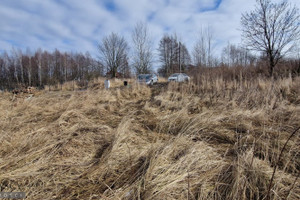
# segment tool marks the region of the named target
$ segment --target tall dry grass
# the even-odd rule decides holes
[[[98,80],[91,84],[87,90],[41,91],[31,98],[22,97],[12,100],[12,95],[8,93],[1,94],[0,99],[0,191],[25,191],[28,199],[268,199],[300,199],[299,171],[300,167],[300,136],[299,131],[287,142],[291,134],[300,124],[300,78],[290,79],[267,80],[258,78],[251,80],[239,80],[227,81],[221,78],[207,79],[203,76],[200,84],[160,84],[151,88],[131,82],[129,87],[122,87],[123,82],[116,80],[109,91],[102,88],[103,80]]]
[[[107,79],[103,77],[99,77],[89,81],[79,81],[73,80],[75,81],[64,82],[63,84],[47,85],[44,88],[44,90],[49,91],[68,91],[81,90],[85,90],[89,88],[96,89],[104,89],[104,81]],[[127,81],[129,85],[135,85],[136,83],[136,81],[134,79],[130,78],[123,78],[121,79],[113,78],[108,80],[110,80],[110,87],[112,88],[124,86],[124,81]]]

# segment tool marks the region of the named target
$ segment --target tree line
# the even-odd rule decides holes
[[[189,53],[184,43],[182,43],[177,37],[175,33],[174,36],[165,35],[160,41],[158,50],[159,52],[159,58],[162,65],[160,69],[158,71],[161,75],[166,76],[173,73],[178,72],[184,72],[186,68],[190,63],[191,65],[191,58]]]
[[[53,85],[62,84],[67,81],[75,80],[81,82],[87,81],[99,76],[103,76],[103,65],[98,61],[92,58],[88,51],[86,54],[61,52],[58,49],[53,52],[43,51],[39,49],[33,53],[29,50],[23,52],[20,50],[13,49],[10,53],[4,52],[0,57],[0,90],[17,88],[23,86],[32,86],[42,88],[46,85]]]
[[[184,72],[192,67],[243,66],[254,66],[258,64],[262,64],[261,60],[267,60],[265,64],[268,69],[268,76],[273,76],[275,66],[279,64],[290,52],[294,51],[300,38],[299,19],[300,21],[299,9],[295,6],[293,6],[286,1],[279,3],[274,3],[270,0],[256,0],[256,5],[255,10],[244,13],[241,18],[243,46],[228,43],[222,52],[221,58],[214,56],[214,36],[210,27],[205,28],[201,28],[198,38],[195,42],[191,57],[189,52],[185,45],[176,35],[164,35],[159,42],[158,53],[158,58],[161,64],[158,72],[164,77],[176,72]],[[136,73],[150,73],[153,60],[153,49],[147,26],[139,22],[135,27],[132,36],[134,50],[133,53],[133,67]],[[109,36],[105,37],[99,45],[100,58],[111,71],[115,72],[122,67],[122,61],[127,62],[126,58],[128,54],[128,44],[122,36],[113,33]],[[255,56],[253,52],[259,53],[259,56]],[[299,59],[299,52],[297,56],[293,59]],[[107,45],[109,43],[115,45]]]
[[[173,73],[180,72],[194,72],[201,68],[243,66],[241,67],[258,66],[266,66],[268,72],[263,72],[269,76],[274,76],[275,66],[288,66],[295,73],[300,74],[300,69],[299,60],[300,56],[298,48],[298,54],[292,59],[284,60],[285,56],[294,51],[297,43],[300,39],[299,19],[300,20],[299,10],[296,6],[292,6],[285,1],[278,3],[272,3],[271,0],[256,0],[256,5],[255,10],[244,13],[241,18],[243,45],[229,44],[223,50],[220,58],[214,55],[214,36],[212,30],[209,26],[201,29],[195,42],[191,56],[184,42],[175,34],[171,35],[165,34],[159,42],[157,50],[158,52],[158,59],[161,65],[157,72],[163,76],[167,76]],[[28,50],[25,52],[13,49],[10,53],[4,52],[0,57],[0,89],[11,89],[21,85],[41,87],[45,85],[52,85],[61,84],[67,81],[75,80],[84,83],[92,79],[100,76],[119,77],[130,77],[133,73],[140,74],[153,72],[154,52],[153,40],[146,24],[138,22],[132,32],[132,43],[131,55],[129,45],[123,36],[116,33],[112,33],[102,38],[98,46],[99,59],[92,58],[90,54],[60,52],[58,49],[53,52],[43,51],[39,49],[33,53]],[[252,52],[258,52],[260,56],[255,56]]]

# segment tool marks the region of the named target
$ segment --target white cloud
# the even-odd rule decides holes
[[[122,35],[131,43],[130,33],[136,22],[141,21],[147,22],[152,36],[154,40],[154,49],[157,49],[160,38],[166,33],[171,34],[175,32],[186,43],[188,48],[191,52],[201,26],[206,27],[208,24],[212,29],[215,40],[218,45],[215,50],[217,54],[228,42],[237,43],[241,42],[239,29],[241,13],[254,9],[255,0],[223,0],[217,9],[216,7],[218,0],[140,0],[115,0],[111,1],[107,0],[90,0],[86,1],[78,0],[67,1],[47,0],[2,0],[0,10],[0,41],[1,49],[5,49],[9,51],[10,46],[20,47],[24,50],[28,47],[35,49],[39,47],[52,51],[55,47],[63,51],[90,51],[95,58],[97,54],[97,43],[100,42],[102,37],[113,31]],[[107,7],[107,2],[114,6],[109,9]],[[292,3],[297,4],[299,0],[291,0]]]

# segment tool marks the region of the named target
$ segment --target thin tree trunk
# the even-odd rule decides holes
[[[31,63],[31,59],[29,56],[29,63],[28,72],[28,76],[29,86],[32,86],[31,77],[31,66],[32,68]]]
[[[21,75],[21,79],[23,85],[24,83],[24,70],[22,60],[22,54],[20,57],[20,61]]]
[[[38,66],[38,70],[39,82],[39,87],[43,86],[42,85],[42,75],[41,64],[39,60]]]
[[[275,64],[274,59],[271,55],[270,58],[269,69],[269,73],[270,77],[273,77],[273,75]]]

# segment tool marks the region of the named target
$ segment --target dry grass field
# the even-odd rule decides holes
[[[121,81],[113,81],[111,89],[105,91],[102,79],[90,85],[87,90],[68,90],[72,86],[65,85],[62,91],[39,90],[32,96],[20,95],[16,97],[6,92],[0,94],[0,190],[9,192],[14,191],[25,191],[28,199],[189,199],[300,199],[300,131],[296,131],[300,125],[300,77],[274,80],[255,79],[251,81],[242,80],[226,82],[222,79],[204,80],[201,85],[160,83],[152,87],[140,86],[131,82],[130,87],[123,87]]]

